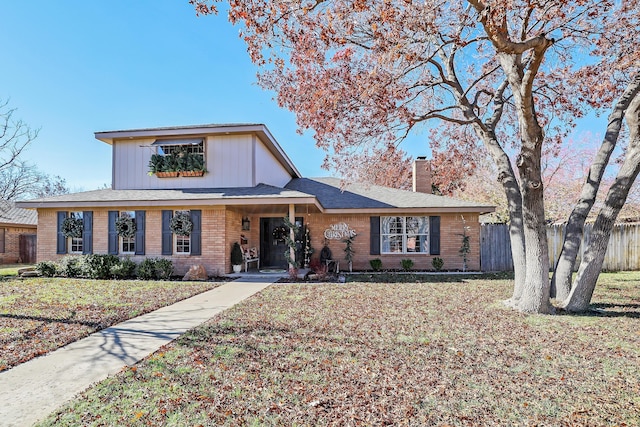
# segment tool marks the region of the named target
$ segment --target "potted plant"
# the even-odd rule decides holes
[[[194,177],[203,176],[206,171],[204,165],[204,161],[202,155],[194,153],[190,153],[186,152],[188,153],[184,153],[181,159],[181,168],[180,175],[186,177]]]
[[[149,164],[148,163],[149,170],[148,174],[151,175],[156,174],[156,176],[159,172],[163,172],[164,168],[164,156],[157,154],[153,154],[150,159]]]
[[[231,252],[231,261],[233,268],[234,273],[238,273],[242,270],[243,255],[242,250],[238,242],[234,242]]]

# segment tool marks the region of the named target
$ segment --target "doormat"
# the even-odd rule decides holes
[[[261,274],[262,273],[286,273],[286,270],[284,269],[277,269],[273,268],[275,269],[263,269],[259,270]]]

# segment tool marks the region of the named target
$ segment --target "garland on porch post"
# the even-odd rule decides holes
[[[300,266],[299,262],[291,257],[291,251],[295,254],[296,250],[296,244],[295,237],[299,231],[300,227],[290,221],[288,216],[284,216],[283,220],[285,227],[293,231],[294,239],[291,239],[291,233],[286,233],[285,238],[285,242],[289,249],[285,251],[284,256],[289,265],[291,265],[293,269],[297,270]]]

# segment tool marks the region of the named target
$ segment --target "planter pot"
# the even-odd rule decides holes
[[[242,265],[233,265],[233,269],[234,273],[240,273],[242,269]]]
[[[181,171],[180,174],[181,177],[199,177],[203,176],[205,172],[203,171]]]
[[[156,175],[159,178],[179,177],[179,172],[157,172]]]

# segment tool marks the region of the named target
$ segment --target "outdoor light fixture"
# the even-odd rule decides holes
[[[242,220],[242,230],[250,230],[250,221],[248,217],[243,217]]]

